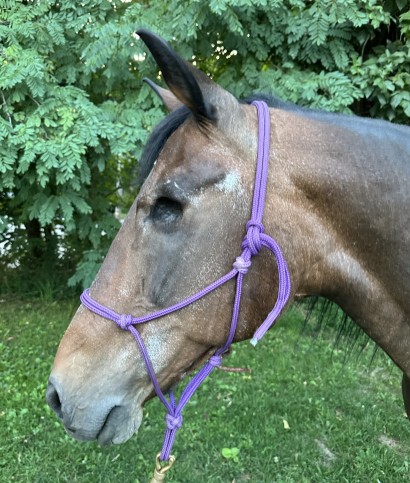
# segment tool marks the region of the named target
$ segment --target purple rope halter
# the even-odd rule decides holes
[[[116,323],[121,329],[130,331],[138,344],[148,372],[157,395],[167,410],[166,419],[166,431],[160,459],[164,461],[169,459],[176,433],[183,423],[182,410],[204,380],[215,368],[221,364],[222,356],[229,348],[233,341],[236,331],[240,307],[243,279],[251,264],[251,257],[257,255],[263,246],[269,249],[275,255],[278,267],[279,285],[277,300],[273,309],[262,324],[256,331],[250,342],[255,346],[273,324],[287,302],[290,294],[291,286],[289,273],[286,262],[277,243],[272,238],[265,234],[262,222],[266,192],[270,138],[270,120],[268,106],[263,101],[255,101],[251,103],[257,108],[259,129],[258,136],[258,142],[257,165],[251,218],[246,225],[247,232],[242,244],[242,253],[233,264],[233,268],[230,272],[195,294],[172,306],[141,317],[118,313],[94,301],[89,295],[89,289],[85,290],[80,297],[83,304],[93,312]],[[231,324],[229,333],[226,343],[216,351],[185,387],[178,402],[176,403],[172,389],[169,393],[169,400],[164,395],[157,380],[149,355],[140,335],[134,326],[166,315],[186,307],[219,287],[236,276],[236,291]]]

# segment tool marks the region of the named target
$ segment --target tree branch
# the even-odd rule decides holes
[[[4,112],[5,110],[6,115],[11,126],[12,127],[14,127],[13,124],[11,115],[9,111],[8,107],[4,94],[3,90],[0,90],[3,102],[1,107],[4,107]]]

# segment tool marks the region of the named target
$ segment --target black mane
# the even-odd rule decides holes
[[[240,103],[250,104],[254,101],[258,100],[263,101],[270,107],[279,109],[287,111],[301,111],[305,110],[305,109],[291,102],[285,101],[271,94],[263,93],[254,93],[249,96],[243,99],[239,100]]]

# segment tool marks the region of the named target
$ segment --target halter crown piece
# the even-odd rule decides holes
[[[242,243],[242,254],[236,258],[231,271],[205,288],[174,305],[141,317],[118,313],[98,303],[91,298],[87,288],[80,297],[82,304],[95,313],[116,323],[121,329],[130,331],[138,344],[148,372],[157,395],[167,410],[166,419],[166,431],[162,450],[160,454],[159,460],[166,461],[173,459],[170,455],[176,433],[183,423],[182,411],[199,386],[214,369],[221,364],[222,356],[229,348],[233,341],[236,331],[240,307],[243,279],[251,265],[251,258],[259,253],[262,247],[268,248],[274,255],[277,261],[279,286],[277,300],[272,310],[264,321],[254,334],[250,342],[255,346],[273,324],[289,299],[291,288],[289,272],[286,262],[278,245],[271,237],[265,234],[262,222],[266,193],[270,140],[270,122],[268,106],[264,101],[255,101],[251,103],[256,107],[258,116],[258,139],[257,164],[251,217],[246,226],[246,234]],[[163,393],[159,385],[147,350],[139,333],[134,326],[164,316],[187,306],[208,294],[236,276],[236,288],[231,325],[227,341],[204,365],[190,381],[182,392],[179,402],[176,402],[172,389],[169,393],[169,400]]]

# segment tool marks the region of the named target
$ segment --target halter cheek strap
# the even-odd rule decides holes
[[[243,279],[251,265],[251,258],[259,253],[263,246],[267,248],[274,254],[277,262],[279,287],[277,299],[274,307],[265,320],[254,334],[250,342],[254,347],[273,324],[288,301],[291,289],[290,277],[286,262],[278,245],[274,239],[264,233],[264,228],[262,223],[266,193],[270,140],[270,124],[269,109],[265,102],[255,101],[251,103],[256,107],[258,116],[258,141],[257,164],[251,217],[246,226],[246,234],[242,243],[242,254],[236,258],[231,271],[195,294],[169,307],[138,318],[127,314],[120,314],[93,300],[89,294],[89,289],[85,290],[81,296],[81,301],[88,309],[101,316],[115,322],[121,329],[130,331],[134,337],[138,345],[154,388],[157,395],[167,410],[166,419],[166,431],[160,460],[168,462],[176,433],[183,424],[182,411],[199,386],[214,369],[221,364],[222,356],[229,348],[233,341],[236,332],[240,307]],[[176,402],[173,392],[169,391],[169,399],[163,394],[156,377],[148,352],[138,331],[134,326],[169,314],[189,305],[208,294],[236,276],[236,289],[230,330],[226,342],[202,367],[190,381],[182,392],[179,402]]]

